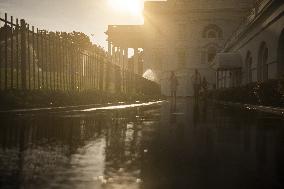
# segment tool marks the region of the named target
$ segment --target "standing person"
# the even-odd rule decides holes
[[[202,84],[203,93],[203,97],[206,98],[207,94],[208,86],[208,82],[206,78],[207,77],[203,77]]]
[[[201,76],[198,70],[196,69],[195,68],[195,72],[193,76],[192,77],[192,81],[194,93],[194,99],[195,103],[197,103],[199,99],[199,95],[201,87],[202,81]]]
[[[202,92],[203,102],[203,116],[204,120],[206,120],[207,108],[207,96],[208,86],[208,82],[206,78],[207,77],[203,77],[202,83],[202,87],[203,93]]]
[[[176,76],[174,72],[172,70],[170,78],[170,85],[171,97],[174,101],[175,104],[176,101],[176,94],[178,83],[177,77]]]

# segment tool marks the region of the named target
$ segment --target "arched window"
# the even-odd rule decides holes
[[[213,61],[217,53],[217,51],[216,47],[209,47],[207,50],[207,62],[210,63]]]
[[[203,38],[212,38],[210,39],[215,38],[223,38],[223,32],[221,28],[216,25],[212,24],[211,24],[207,26],[206,26],[203,31],[202,36],[203,34]]]
[[[268,78],[268,63],[267,65],[268,57],[268,50],[267,46],[265,42],[262,42],[259,49],[258,58],[258,64],[257,69],[258,81],[266,81]]]
[[[218,35],[216,31],[212,30],[211,30],[207,32],[207,38],[217,38]]]
[[[278,77],[283,78],[284,78],[284,29],[283,29],[280,35],[279,41],[278,52],[277,51],[278,55]]]
[[[248,50],[245,62],[245,72],[247,84],[248,83],[252,82],[252,58],[250,50],[249,52]]]

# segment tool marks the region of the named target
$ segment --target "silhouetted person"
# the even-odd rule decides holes
[[[206,100],[207,96],[208,86],[208,80],[207,82],[206,77],[203,77],[202,83],[202,87],[204,100]]]
[[[201,76],[198,70],[196,69],[195,68],[195,72],[193,76],[192,77],[192,81],[194,93],[194,99],[195,103],[198,103],[199,99],[199,95],[201,87],[202,81]]]
[[[174,72],[172,70],[170,78],[170,83],[171,99],[174,101],[174,105],[176,102],[176,94],[177,90],[178,82],[177,78]]]

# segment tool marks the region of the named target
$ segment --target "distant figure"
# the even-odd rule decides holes
[[[207,98],[208,86],[208,82],[206,78],[207,77],[203,77],[202,83],[202,87],[203,93],[202,92],[203,101],[203,105],[202,109],[203,113],[202,116],[203,114],[203,120],[206,120],[207,116],[206,118],[207,112]]]
[[[206,98],[208,89],[208,83],[205,76],[204,78],[203,76],[202,85],[203,93],[203,97]]]
[[[196,69],[195,68],[195,72],[193,76],[192,77],[192,81],[194,93],[194,99],[195,103],[197,103],[199,99],[199,95],[201,87],[202,81],[201,76],[198,70]]]
[[[177,78],[174,72],[172,70],[170,78],[170,85],[171,97],[174,101],[175,103],[176,101],[176,94],[177,90],[178,82]]]

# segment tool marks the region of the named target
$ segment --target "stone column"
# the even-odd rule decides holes
[[[116,64],[120,66],[120,57],[119,59],[120,52],[120,48],[118,47],[116,47]]]
[[[124,66],[123,64],[124,69],[127,69],[128,61],[128,48],[124,48]]]
[[[111,57],[112,53],[112,45],[110,41],[108,41],[108,53]]]
[[[112,55],[113,59],[113,63],[116,64],[116,48],[117,47],[113,46]]]
[[[122,63],[121,56],[122,52],[122,48],[120,47],[118,47],[118,52],[117,56],[118,60],[118,64],[120,67],[121,68]]]
[[[138,54],[138,49],[136,48],[134,48],[134,73],[137,74],[139,73],[139,69],[138,60],[139,59]]]
[[[120,56],[120,60],[121,64],[120,64],[122,71],[124,68],[124,48],[121,48]]]
[[[224,88],[227,88],[227,71],[224,71],[224,79],[225,77],[224,82]]]
[[[112,45],[112,63],[115,63],[115,47],[116,46]]]
[[[128,49],[126,46],[124,49],[124,58],[123,56],[124,60],[124,64],[123,66],[124,68],[122,69],[127,70],[128,68]],[[124,80],[125,84],[124,82],[125,90],[126,93],[128,90],[128,83],[129,77],[128,79],[126,74],[125,77],[125,82]]]
[[[217,68],[216,75],[216,89],[220,88],[219,87],[219,70]]]
[[[222,69],[221,74],[221,80],[222,84],[221,82],[221,88],[224,88],[225,79],[224,75],[224,71]]]

